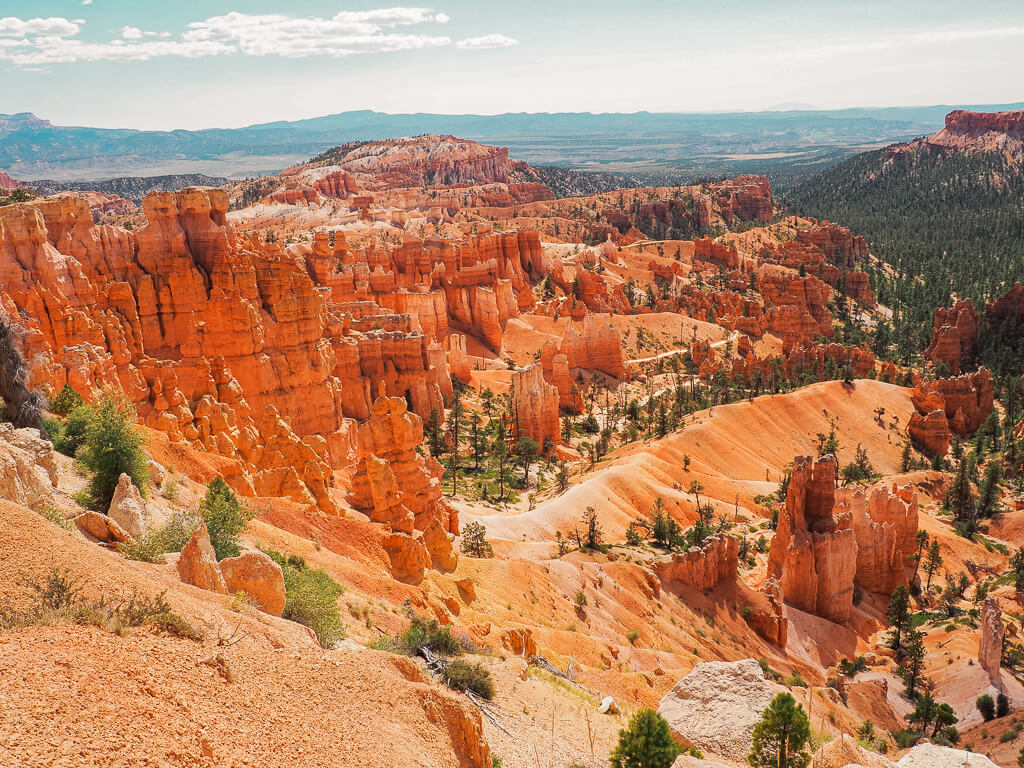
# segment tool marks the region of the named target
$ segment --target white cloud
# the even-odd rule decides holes
[[[233,54],[295,58],[318,56],[341,57],[360,54],[402,51],[451,46],[453,40],[449,36],[431,34],[429,25],[449,23],[450,16],[428,8],[410,7],[393,7],[359,11],[343,11],[329,18],[293,16],[286,14],[250,14],[234,12],[189,23],[180,37],[165,31],[158,32],[146,31],[134,26],[122,26],[119,38],[107,41],[86,41],[77,38],[85,21],[51,18],[22,19],[15,17],[0,18],[0,40],[11,38],[17,41],[0,46],[0,61],[6,60],[22,68],[49,64],[82,61],[137,61],[172,56],[189,58]],[[463,39],[454,45],[462,50],[514,46],[518,41],[499,34]]]
[[[496,33],[478,37],[472,37],[461,40],[455,46],[461,49],[473,50],[508,47],[517,45],[518,41],[505,35]]]
[[[0,37],[22,37],[32,35],[58,36],[65,37],[77,34],[80,29],[79,24],[65,18],[53,17],[45,18],[36,18],[24,20],[16,17],[2,17],[0,21]]]
[[[408,8],[393,8],[355,12],[342,12],[329,19],[313,17],[294,17],[281,14],[253,15],[236,12],[191,23],[183,38],[187,41],[215,41],[237,46],[241,52],[251,55],[276,55],[296,58],[316,55],[343,56],[356,54],[405,50],[450,45],[449,37],[396,32],[393,28],[435,21],[435,17],[430,9]]]
[[[828,59],[851,55],[859,55],[890,50],[899,50],[914,46],[942,45],[951,43],[1004,38],[1024,37],[1024,27],[1016,26],[1001,26],[992,28],[968,28],[964,27],[928,30],[885,37],[849,39],[837,39],[817,46],[803,47],[796,45],[786,45],[775,52],[759,58],[793,60],[809,60]]]
[[[91,5],[93,4],[93,0],[82,0],[82,5],[85,6]]]

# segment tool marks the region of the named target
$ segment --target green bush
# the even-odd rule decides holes
[[[228,557],[237,557],[241,552],[239,544],[240,536],[249,520],[254,516],[253,512],[246,509],[242,502],[221,477],[217,477],[209,484],[205,495],[200,505],[199,515],[206,524],[218,561]]]
[[[127,559],[153,563],[162,563],[164,553],[180,552],[201,522],[194,513],[178,512],[174,514],[163,527],[151,530],[138,541],[118,543],[118,551]]]
[[[440,625],[436,619],[422,617],[414,615],[410,626],[399,638],[400,645],[408,655],[415,655],[420,647],[424,647],[437,655],[448,656],[460,656],[463,650],[461,643],[452,635],[449,627]]]
[[[19,611],[0,609],[0,630],[65,623],[94,626],[121,636],[131,628],[147,626],[164,633],[198,642],[202,640],[202,633],[191,626],[187,620],[175,612],[162,594],[149,598],[134,593],[127,599],[113,599],[107,596],[96,599],[86,598],[83,593],[83,585],[73,579],[67,572],[54,569],[41,579],[21,578],[20,585],[27,588],[29,596],[28,607]]]
[[[650,709],[641,709],[631,719],[627,729],[620,730],[618,743],[611,754],[610,762],[611,768],[669,768],[682,751],[673,739],[667,722],[661,715]]]
[[[785,684],[789,687],[801,687],[806,688],[807,684],[800,673],[799,671],[795,672],[785,680]]]
[[[922,734],[918,731],[903,729],[889,731],[898,749],[908,749],[914,746]]]
[[[105,513],[108,509],[121,473],[127,474],[143,496],[147,495],[149,476],[146,457],[141,449],[144,439],[141,433],[134,427],[135,415],[134,409],[124,398],[109,392],[104,394],[99,405],[92,412],[86,423],[84,440],[75,457],[91,475],[85,490],[84,499],[91,509]],[[68,422],[80,410],[76,408],[69,417]]]
[[[344,589],[321,569],[309,568],[301,557],[293,556],[286,558],[280,553],[266,548],[265,552],[281,566],[284,576],[286,592],[286,602],[282,617],[312,628],[322,648],[333,648],[345,635],[337,605],[337,599]]]
[[[82,397],[73,387],[66,383],[59,393],[51,401],[49,410],[53,413],[62,417],[66,416],[75,408],[85,403]]]
[[[985,721],[990,721],[995,718],[995,703],[991,696],[987,694],[983,694],[976,699],[976,707]]]
[[[480,663],[472,663],[459,659],[446,664],[442,673],[442,678],[446,685],[454,690],[473,693],[487,700],[493,700],[495,693],[495,688],[489,670]]]
[[[93,409],[88,405],[83,403],[73,408],[64,420],[49,418],[44,418],[44,429],[57,451],[67,456],[74,457],[78,449],[85,440],[87,427],[94,414]]]

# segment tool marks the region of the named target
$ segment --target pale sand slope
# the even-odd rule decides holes
[[[787,466],[797,455],[817,454],[817,433],[827,433],[834,422],[841,466],[852,461],[858,443],[862,443],[877,471],[886,476],[899,473],[905,428],[913,411],[908,389],[872,380],[857,380],[851,387],[836,381],[816,384],[787,394],[765,396],[711,409],[691,416],[686,427],[661,439],[632,444],[616,451],[562,495],[539,504],[534,510],[481,515],[479,506],[462,509],[463,521],[483,520],[491,538],[521,541],[553,539],[557,530],[570,530],[587,506],[595,507],[609,540],[620,540],[629,521],[649,512],[656,498],[662,498],[668,510],[686,524],[695,520],[695,498],[686,491],[694,480],[700,483],[720,514],[731,514],[738,502],[740,512],[757,517],[753,496],[775,492]],[[875,419],[875,408],[885,408],[881,425]],[[689,470],[683,470],[684,454],[692,458]]]

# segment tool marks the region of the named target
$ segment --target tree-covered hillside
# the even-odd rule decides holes
[[[1016,281],[1024,281],[1024,173],[997,154],[945,154],[917,145],[887,158],[884,150],[864,153],[832,167],[785,194],[785,201],[798,213],[841,223],[868,240],[872,253],[893,267],[895,272],[875,269],[872,277],[880,302],[895,309],[893,336],[901,359],[923,350],[928,344],[934,309],[949,304],[951,295],[971,298],[981,310],[986,300],[1003,294]]]

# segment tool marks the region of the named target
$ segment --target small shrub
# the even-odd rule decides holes
[[[83,403],[73,408],[64,420],[44,418],[44,428],[56,451],[73,458],[80,446],[84,443],[88,426],[94,415],[93,409],[88,405]]]
[[[0,608],[0,629],[4,629],[70,623],[97,627],[121,636],[131,628],[146,626],[173,636],[196,641],[202,641],[202,634],[190,625],[186,619],[175,613],[163,594],[149,598],[133,593],[128,599],[114,600],[105,596],[98,599],[88,599],[83,594],[83,586],[66,572],[53,569],[42,579],[21,578],[19,583],[29,591],[29,606],[21,611]]]
[[[800,673],[801,672],[795,672],[785,680],[785,684],[789,687],[801,687],[806,688],[807,684]]]
[[[50,522],[55,524],[64,529],[70,531],[74,530],[75,526],[72,521],[65,517],[56,507],[50,506],[46,506],[39,511],[40,515]]]
[[[286,602],[282,617],[302,624],[312,629],[322,647],[333,648],[345,635],[337,605],[337,598],[344,590],[325,571],[308,567],[302,558],[294,556],[285,557],[280,553],[269,549],[264,551],[281,566],[284,575],[286,592]]]
[[[149,475],[146,457],[141,448],[144,438],[134,425],[136,416],[134,409],[124,397],[108,391],[103,397],[98,407],[94,409],[86,425],[84,441],[76,453],[76,459],[92,475],[85,489],[85,493],[89,508],[105,513],[108,509],[121,473],[127,474],[143,496],[147,495]]]
[[[985,721],[990,721],[995,718],[995,703],[991,696],[987,694],[983,694],[976,699],[976,708],[982,716]]]
[[[627,638],[631,644],[635,644],[639,640],[640,635],[638,630],[632,629],[627,632]]]
[[[228,486],[223,479],[218,477],[209,484],[205,495],[200,505],[199,514],[207,526],[211,543],[219,560],[240,555],[241,551],[239,544],[241,534],[245,526],[255,513],[245,508],[242,502]]]
[[[466,554],[472,557],[485,558],[489,558],[494,556],[493,548],[486,538],[486,529],[484,525],[478,522],[469,522],[463,527],[462,536],[461,551]]]
[[[201,642],[203,638],[203,634],[190,625],[186,619],[171,611],[163,611],[147,616],[144,621],[145,624],[163,633],[184,639]]]
[[[574,600],[575,604],[578,609],[584,609],[588,603],[588,599],[586,595],[583,591],[578,591],[576,595]]]
[[[489,670],[480,662],[472,663],[459,659],[445,665],[442,675],[445,684],[452,689],[465,692],[471,692],[488,701],[493,699],[495,694],[495,687]]]
[[[1007,743],[1012,741],[1018,737],[1019,733],[1019,729],[1012,729],[1002,733],[999,738],[999,743]]]
[[[1010,707],[1010,699],[1003,693],[999,693],[996,700],[996,716],[1000,718],[1005,716],[1009,713]]]
[[[889,731],[898,749],[908,749],[914,746],[920,737],[920,732],[903,729]]]
[[[174,474],[168,474],[161,487],[161,495],[166,499],[172,502],[177,501],[180,491],[181,484]]]
[[[118,544],[118,551],[127,559],[153,563],[163,563],[163,554],[181,551],[200,523],[198,518],[189,513],[177,512],[161,528],[150,530],[141,538],[133,542],[123,542]]]
[[[854,678],[858,672],[866,671],[867,667],[865,656],[860,656],[852,661],[845,658],[841,659],[837,666],[838,672],[845,677]]]
[[[66,416],[76,407],[85,404],[82,396],[72,387],[66,383],[61,390],[53,399],[50,404],[49,410],[53,413],[62,417]]]
[[[753,617],[754,613],[754,609],[748,605],[744,605],[740,611],[741,616],[743,619],[748,620]]]
[[[415,655],[419,648],[424,647],[436,654],[443,656],[459,656],[463,651],[462,644],[453,636],[449,627],[440,625],[437,620],[414,615],[410,627],[399,637],[400,645],[410,655]]]

